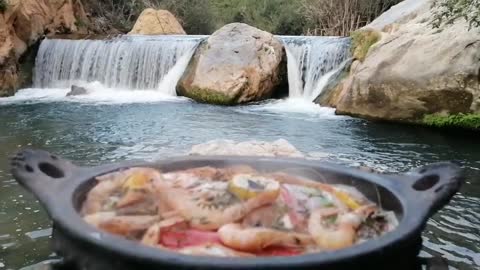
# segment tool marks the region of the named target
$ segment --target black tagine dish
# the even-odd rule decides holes
[[[53,237],[53,248],[68,263],[79,269],[113,269],[117,270],[138,269],[200,269],[207,270],[288,269],[412,269],[422,246],[421,235],[429,218],[448,203],[459,190],[464,180],[462,169],[452,163],[439,163],[416,169],[406,174],[394,175],[376,174],[324,162],[296,159],[249,157],[224,157],[220,156],[186,157],[170,158],[151,163],[145,162],[128,162],[91,167],[78,167],[71,162],[41,150],[24,150],[12,158],[12,173],[17,181],[36,196],[45,207],[54,224]],[[98,184],[98,177],[132,168],[151,168],[166,173],[203,167],[226,168],[231,166],[248,166],[259,172],[266,173],[284,172],[290,175],[322,181],[327,184],[353,186],[369,199],[368,200],[395,214],[398,224],[395,229],[377,238],[344,249],[286,257],[223,258],[211,257],[197,257],[145,246],[118,236],[99,230],[85,222],[81,215],[82,207],[89,193]]]

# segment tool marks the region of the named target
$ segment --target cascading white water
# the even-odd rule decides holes
[[[175,87],[187,66],[197,46],[207,36],[123,36],[108,40],[62,40],[48,39],[42,42],[37,56],[35,69],[34,88],[68,88],[74,84],[80,85],[97,82],[103,87],[114,89],[145,90],[155,90],[161,93],[176,96]],[[350,42],[348,38],[323,37],[277,36],[285,44],[288,60],[288,76],[291,98],[300,98],[311,102],[320,95],[334,73],[349,56]]]
[[[38,88],[65,88],[78,83],[100,82],[104,86],[110,88],[152,90],[158,90],[168,94],[175,95],[174,86],[169,85],[165,88],[166,84],[176,84],[186,67],[197,46],[204,37],[200,36],[124,36],[110,40],[46,40],[42,42],[36,60],[34,86]],[[165,79],[168,83],[161,83]]]
[[[286,49],[288,64],[288,76],[290,92],[289,98],[302,98],[313,102],[322,92],[332,76],[350,56],[350,38],[326,37],[281,37]]]

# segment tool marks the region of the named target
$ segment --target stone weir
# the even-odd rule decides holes
[[[196,50],[202,42],[207,43],[210,37],[205,36],[172,35],[166,36],[125,35],[106,39],[83,39],[77,40],[56,38],[44,40],[40,46],[36,60],[34,74],[34,88],[68,88],[74,85],[97,82],[108,88],[127,90],[156,90],[171,95],[177,95],[176,86],[189,64]],[[350,57],[350,42],[349,38],[325,37],[277,36],[280,46],[284,46],[286,52],[282,64],[288,62],[288,71],[289,93],[290,97],[306,99],[312,101],[321,94],[332,72],[336,71],[344,61]],[[223,57],[218,54],[217,58]]]

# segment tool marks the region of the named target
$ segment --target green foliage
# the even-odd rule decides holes
[[[351,34],[352,40],[352,51],[354,58],[363,62],[371,47],[372,46],[379,41],[381,37],[379,33],[375,31],[369,30],[356,31]]]
[[[110,29],[115,29],[121,32],[126,32],[130,31],[141,12],[146,8],[151,6],[150,1],[126,0],[82,0],[87,8],[87,10],[96,21],[96,25],[94,25],[98,30],[107,31]]]
[[[177,17],[188,34],[210,34],[224,25],[229,23],[238,22],[246,23],[258,28],[275,34],[286,35],[299,35],[303,34],[324,35],[346,35],[370,22],[383,12],[402,0],[114,0],[83,0],[93,18],[100,18],[97,22],[97,28],[104,29],[107,25],[124,32],[130,31],[139,15],[144,9],[150,7],[156,9],[160,8],[169,10]]]
[[[6,10],[8,6],[8,2],[7,4],[6,0],[0,0],[0,12],[2,12],[6,11]]]
[[[315,35],[325,35],[346,36],[361,27],[369,23],[380,15],[394,5],[398,4],[402,0],[298,0],[302,4],[301,11],[305,21],[304,33]]]
[[[470,29],[476,27],[480,27],[480,0],[435,0],[433,3],[434,14],[433,15],[432,25],[436,28],[440,28],[442,25],[446,25],[451,24],[458,19],[463,18],[468,22]]]
[[[228,0],[218,0],[216,1],[211,1],[214,12],[217,16],[217,21],[216,26],[218,28],[228,23],[237,22],[245,23],[275,34],[292,35],[300,35],[303,31],[303,17],[300,11],[300,1],[282,0],[240,0],[236,1]]]
[[[192,34],[210,34],[214,30],[215,26],[214,20],[215,16],[214,12],[211,7],[210,0],[159,0],[154,7],[168,10],[174,14],[180,21],[184,28],[187,33]]]
[[[435,115],[426,115],[422,121],[425,125],[434,127],[443,128],[460,128],[476,130],[480,130],[480,113],[474,114],[459,114],[447,116]]]

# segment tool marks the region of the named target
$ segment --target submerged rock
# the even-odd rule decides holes
[[[178,34],[185,35],[186,33],[178,21],[173,14],[166,10],[157,10],[150,8],[143,11],[140,15],[132,30],[129,34],[154,35],[169,35]]]
[[[281,139],[273,142],[255,141],[250,141],[237,143],[230,140],[215,140],[202,144],[193,146],[188,155],[214,155],[237,156],[256,156],[279,157],[283,157],[304,158],[305,155],[284,139]]]
[[[433,29],[430,23],[432,16],[431,3],[427,0],[407,0],[394,7],[364,29],[365,34],[374,31],[380,35],[380,40],[368,48],[364,61],[355,61],[352,65],[349,76],[336,89],[331,104],[337,108],[337,113],[377,119],[400,121],[417,121],[425,115],[438,113],[447,114],[480,112],[480,32],[475,29],[469,30],[468,24],[461,17],[451,25],[444,26],[440,29]]]
[[[200,102],[222,105],[232,105],[262,100],[271,97],[276,88],[281,82],[280,76],[282,60],[284,56],[284,51],[281,42],[271,34],[245,24],[236,23],[225,26],[216,32],[206,41],[201,44],[191,61],[186,71],[177,86],[178,95],[186,96]]]
[[[88,93],[91,92],[87,89],[83,87],[73,85],[71,88],[71,90],[68,94],[67,92],[67,97],[72,96],[78,96],[90,94]]]

